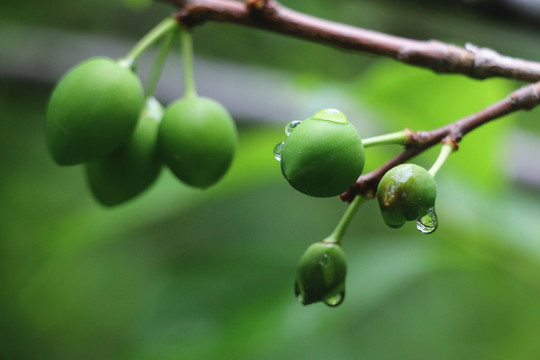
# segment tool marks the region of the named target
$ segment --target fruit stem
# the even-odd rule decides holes
[[[149,47],[153,44],[160,38],[172,30],[176,26],[178,25],[175,19],[170,16],[162,21],[158,24],[143,37],[132,49],[120,62],[127,67],[132,67],[139,56]]]
[[[408,136],[408,132],[406,130],[382,135],[363,139],[362,141],[364,148],[373,146],[386,145],[394,144],[399,145],[404,145],[406,140]]]
[[[364,196],[357,195],[354,199],[349,205],[346,211],[343,215],[333,232],[322,242],[327,243],[339,244],[349,225],[354,215],[362,203],[363,204],[367,199]]]
[[[150,97],[153,96],[161,75],[165,61],[173,43],[176,38],[178,34],[178,27],[174,31],[170,32],[168,36],[164,40],[159,53],[154,63],[153,67],[148,83],[146,93],[146,97]]]
[[[183,28],[181,32],[182,52],[183,60],[184,64],[185,88],[185,97],[196,97],[197,95],[195,84],[194,76],[193,63],[193,45],[191,32],[187,29]]]
[[[441,147],[441,150],[438,157],[435,162],[432,166],[428,171],[433,178],[448,158],[451,153],[452,153],[454,149],[453,149],[452,145],[444,143],[443,143]]]

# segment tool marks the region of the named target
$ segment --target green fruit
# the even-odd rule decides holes
[[[430,209],[434,207],[436,196],[436,186],[435,181],[431,174],[423,168],[414,164],[403,164],[395,167],[388,171],[383,177],[378,185],[377,194],[378,201],[384,221],[389,226],[395,228],[401,227],[407,221],[416,220],[428,214]]]
[[[89,187],[96,200],[106,206],[114,206],[129,200],[146,190],[156,179],[161,169],[157,140],[159,125],[163,112],[161,105],[153,98],[149,98],[145,107],[140,116],[134,132],[126,144],[109,154],[103,159],[86,165],[86,173]]]
[[[172,104],[166,109],[159,131],[160,152],[163,160],[179,179],[190,186],[201,188],[206,188],[214,184],[222,178],[227,171],[232,161],[238,140],[237,131],[233,120],[225,108],[220,104],[209,98],[191,96],[179,100]]]
[[[136,75],[129,69],[115,61],[107,58],[94,58],[81,63],[69,71],[57,85],[53,92],[48,108],[46,122],[46,138],[48,147],[53,158],[59,165],[73,165],[96,160],[119,147],[128,140],[135,126],[140,112],[144,104],[144,97],[142,85]]]
[[[301,258],[298,268],[295,289],[296,294],[300,302],[305,305],[321,301],[325,302],[328,306],[337,306],[343,301],[345,293],[345,279],[347,271],[347,267],[345,255],[340,245],[332,243],[315,243],[308,248]]]
[[[339,195],[353,185],[363,170],[365,158],[364,150],[360,136],[354,126],[348,122],[344,114],[338,110],[332,109],[326,109],[318,112],[310,118],[297,125],[284,142],[281,154],[281,169],[284,176],[295,189],[305,194],[316,197],[329,197]]]

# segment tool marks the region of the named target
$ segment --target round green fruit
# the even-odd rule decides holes
[[[324,109],[297,125],[284,142],[281,154],[281,169],[284,176],[295,189],[305,194],[316,197],[329,197],[339,195],[353,185],[363,170],[365,158],[363,145],[360,137],[354,126],[348,122],[345,116],[341,111],[333,109]]]
[[[46,122],[46,138],[48,147],[53,158],[57,164],[65,166],[83,163],[96,160],[119,147],[125,143],[133,131],[141,110],[144,105],[144,95],[142,86],[136,75],[128,68],[111,59],[105,58],[93,58],[78,65],[69,71],[56,86],[52,94],[47,111]]]
[[[389,226],[395,228],[401,227],[407,221],[416,220],[428,214],[430,209],[434,207],[436,196],[436,186],[435,181],[431,174],[422,167],[414,164],[403,164],[395,167],[388,171],[383,177],[378,185],[377,194],[378,201],[384,221]]]
[[[101,160],[86,164],[86,174],[89,187],[96,200],[106,206],[112,206],[120,204],[129,200],[146,190],[156,179],[161,169],[157,140],[159,125],[163,112],[161,105],[153,98],[149,98],[145,107],[140,116],[135,129],[127,143],[118,149],[107,155]]]
[[[191,186],[204,189],[214,184],[222,178],[227,171],[232,161],[238,140],[237,131],[233,119],[222,105],[211,99],[202,97],[190,96],[179,100],[169,106],[166,110],[159,128],[159,137],[160,151],[162,158],[174,174],[182,181]]]
[[[340,244],[319,242],[311,245],[302,256],[299,263],[295,285],[295,292],[299,300],[302,304],[306,305],[320,301],[324,301],[328,306],[337,306],[342,302],[345,294],[345,281],[347,270],[346,258]]]

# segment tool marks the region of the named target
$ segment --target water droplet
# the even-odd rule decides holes
[[[273,152],[274,156],[274,157],[277,161],[281,161],[281,154],[284,146],[284,142],[281,142],[276,145]]]
[[[288,123],[285,128],[285,133],[288,137],[290,134],[294,129],[296,127],[303,121],[300,120],[295,120]]]
[[[304,302],[304,297],[301,292],[298,283],[297,279],[295,282],[294,289],[295,295],[298,301],[303,304]]]
[[[430,207],[428,214],[425,215],[417,220],[417,229],[421,232],[425,234],[429,234],[434,232],[437,229],[438,225],[438,220],[436,212],[434,207]]]
[[[336,307],[340,305],[343,301],[345,297],[345,291],[343,290],[342,292],[335,295],[323,301],[328,306],[332,307]]]

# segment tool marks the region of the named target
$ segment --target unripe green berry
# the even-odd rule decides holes
[[[78,65],[69,71],[56,86],[51,97],[47,112],[46,127],[46,133],[47,145],[54,160],[60,165],[73,165],[96,160],[118,148],[125,143],[133,131],[141,110],[144,105],[144,97],[142,85],[136,75],[128,68],[111,59],[105,58],[93,58]]]
[[[159,134],[160,153],[164,161],[172,171],[180,180],[189,185],[200,188],[206,188],[214,184],[222,178],[227,171],[232,161],[238,140],[237,131],[233,119],[222,105],[212,99],[201,97],[189,96],[175,102],[167,108],[160,125]]]
[[[337,306],[343,301],[345,293],[345,279],[347,271],[347,266],[344,252],[339,244],[319,242],[311,245],[301,257],[297,272],[297,276],[295,286],[295,292],[300,302],[305,305],[321,301],[325,302],[328,306]]]
[[[430,209],[434,207],[436,196],[436,186],[435,181],[431,174],[422,167],[414,164],[403,164],[395,167],[388,171],[383,177],[378,185],[377,194],[378,201],[384,221],[389,226],[395,228],[401,227],[407,221],[416,220],[428,214]]]
[[[348,122],[345,116],[341,111],[333,109],[324,109],[297,125],[284,142],[281,154],[281,169],[284,176],[293,187],[301,192],[314,197],[329,197],[339,195],[353,185],[363,170],[365,158],[364,150],[360,136],[354,126]]]
[[[146,105],[139,118],[136,128],[127,143],[118,149],[107,155],[101,160],[86,164],[86,173],[89,187],[96,200],[106,206],[114,206],[129,200],[146,190],[155,180],[159,174],[162,165],[160,160],[157,142],[158,129],[163,113],[161,105],[153,98],[149,98]]]

